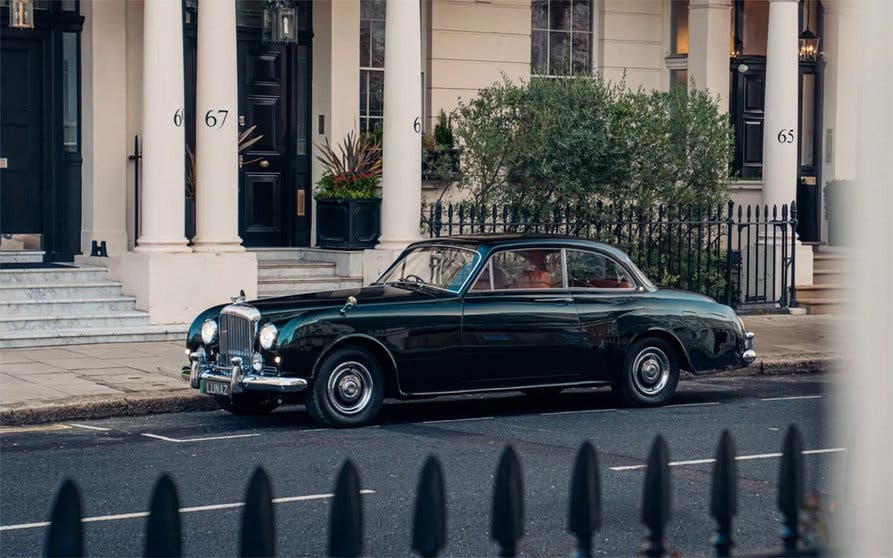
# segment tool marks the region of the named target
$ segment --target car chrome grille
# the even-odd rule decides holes
[[[234,357],[240,357],[247,363],[253,352],[256,333],[256,327],[261,314],[254,308],[243,304],[236,304],[224,308],[219,317],[219,352],[227,361]]]

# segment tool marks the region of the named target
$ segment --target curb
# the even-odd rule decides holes
[[[215,399],[197,393],[188,387],[161,394],[142,394],[78,397],[69,399],[62,403],[51,402],[0,410],[0,425],[15,426],[74,420],[93,419],[156,414],[207,411],[220,409]],[[798,357],[786,359],[761,360],[746,368],[734,370],[729,377],[739,377],[822,374],[829,372],[838,364],[839,360],[826,357]],[[695,375],[689,372],[683,372],[680,379],[690,379],[723,372],[709,372]]]

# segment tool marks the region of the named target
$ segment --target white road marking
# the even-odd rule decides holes
[[[99,427],[87,425],[76,423],[68,423],[69,426],[85,429],[100,431],[110,431],[110,428]]]
[[[163,441],[175,443],[196,442],[229,439],[252,437],[255,437],[261,435],[258,433],[221,436],[192,438],[172,438],[160,435],[156,435],[151,433],[143,433],[142,436],[158,439]]]
[[[803,396],[776,397],[772,398],[763,398],[760,400],[766,402],[771,401],[783,401],[790,400],[811,399],[815,399],[822,398],[822,395],[805,395]]]
[[[134,512],[121,514],[87,517],[82,519],[82,523],[102,522],[147,517],[150,512]],[[228,503],[179,508],[179,513],[189,513],[237,508],[245,506],[244,502]],[[272,499],[273,504],[289,503],[333,498],[334,494],[330,493],[276,498]],[[23,530],[50,526],[50,522],[37,522],[35,523],[28,523],[0,526],[0,531]],[[375,490],[361,489],[359,494],[374,494]]]
[[[489,417],[476,417],[457,419],[449,419],[426,421],[422,421],[422,424],[435,424],[439,423],[460,422],[471,421],[488,420],[492,420],[496,417],[491,416]]]
[[[608,409],[589,409],[577,410],[565,411],[549,412],[539,413],[544,416],[557,415],[571,414],[580,413],[603,412],[617,411],[617,409],[612,408]]]
[[[756,454],[736,456],[735,460],[749,460],[775,458],[780,458],[783,453],[767,453],[763,454]],[[710,458],[706,459],[699,459],[669,462],[669,466],[679,466],[713,463],[716,459]],[[847,448],[824,448],[822,449],[804,450],[801,454],[808,455],[821,454],[843,452],[847,451]],[[647,468],[645,464],[610,467],[609,470],[616,471],[638,470]]]

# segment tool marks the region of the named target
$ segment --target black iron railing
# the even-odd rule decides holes
[[[584,441],[577,452],[571,475],[567,529],[575,541],[577,557],[591,556],[597,549],[592,540],[602,525],[601,481],[596,450],[589,441]],[[804,510],[804,470],[801,437],[796,427],[790,426],[784,438],[777,493],[777,505],[782,517],[781,547],[760,553],[767,556],[811,556],[819,554],[816,548],[804,548],[801,539],[801,514]],[[524,487],[519,457],[510,445],[503,450],[497,467],[492,494],[490,537],[497,544],[499,556],[515,556],[524,533]],[[419,556],[439,556],[447,547],[447,504],[444,472],[438,458],[431,455],[423,466],[417,486],[410,548]],[[667,443],[659,434],[653,442],[646,463],[640,518],[646,529],[646,537],[640,552],[647,556],[664,556],[667,552],[666,529],[670,521],[671,503],[671,467]],[[336,483],[329,516],[328,556],[362,556],[364,547],[364,525],[360,476],[354,464],[348,459],[341,467]],[[709,511],[716,524],[711,542],[716,556],[729,556],[733,545],[733,521],[738,513],[737,494],[736,449],[731,433],[723,431],[713,462]],[[275,542],[273,498],[270,478],[259,466],[254,472],[247,487],[241,521],[240,556],[275,556]],[[146,525],[144,556],[180,556],[182,547],[181,512],[175,483],[169,475],[162,475],[155,484]],[[53,505],[45,545],[46,556],[85,556],[80,493],[71,479],[63,481]],[[221,528],[222,534],[235,531]]]
[[[623,249],[656,283],[706,294],[733,307],[760,306],[785,308],[795,306],[795,256],[796,204],[777,206],[736,206],[731,200],[723,206],[701,206],[695,205],[634,209],[616,208],[599,202],[589,207],[557,205],[546,211],[533,212],[515,207],[433,203],[423,210],[422,227],[430,237],[477,234],[509,233],[567,235],[597,240]]]

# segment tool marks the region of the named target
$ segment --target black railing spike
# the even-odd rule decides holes
[[[442,468],[438,459],[434,456],[430,456],[423,467],[419,480],[417,488],[413,523],[412,548],[418,555],[425,557],[436,557],[446,545],[446,502],[444,481]]]
[[[360,498],[360,479],[356,468],[351,460],[346,460],[339,471],[336,483],[330,516],[328,551],[328,555],[334,557],[356,557],[362,555],[363,547],[363,521],[362,504]]]
[[[718,524],[713,540],[716,556],[723,557],[728,557],[734,544],[732,537],[732,521],[737,512],[737,490],[736,453],[734,441],[728,430],[723,430],[716,453],[712,474],[712,480],[710,498],[711,514]]]
[[[577,557],[592,557],[592,537],[601,528],[600,476],[596,451],[591,443],[587,440],[580,446],[575,460],[570,489],[568,529],[577,539]]]
[[[518,458],[512,446],[506,446],[501,456],[498,464],[494,486],[491,516],[491,538],[499,544],[499,556],[506,557],[512,557],[516,555],[517,549],[517,543],[523,536],[524,505],[523,498],[523,481]]]
[[[272,497],[272,488],[268,475],[262,467],[256,467],[247,487],[245,497],[245,505],[242,515],[240,557],[271,557],[275,555],[275,530]]]
[[[798,519],[804,493],[804,477],[801,435],[795,425],[790,425],[784,438],[783,451],[779,474],[778,489],[778,507],[783,516],[782,538],[785,555],[791,555],[796,552],[799,535],[798,530]]]
[[[645,477],[641,518],[648,531],[642,550],[642,554],[649,557],[660,557],[665,555],[666,551],[664,544],[665,529],[670,519],[671,491],[668,448],[663,437],[659,434],[655,439],[649,452]]]
[[[182,555],[180,518],[177,491],[173,480],[166,472],[158,478],[154,487],[151,499],[145,534],[145,557],[178,557]]]
[[[82,510],[80,497],[78,489],[74,481],[70,479],[65,479],[58,488],[50,516],[50,522],[45,541],[45,557],[84,557],[84,543],[82,527]]]

